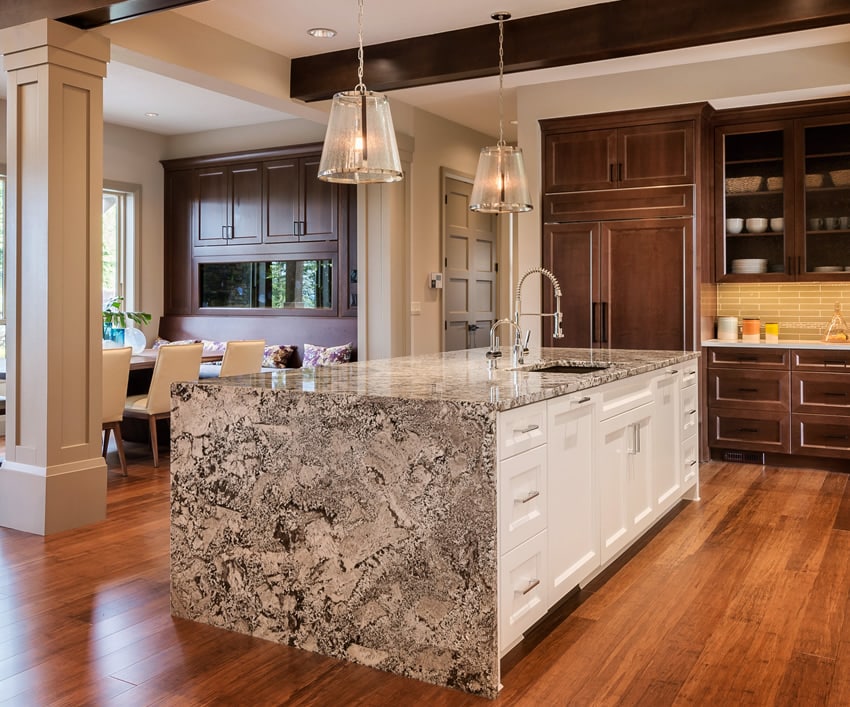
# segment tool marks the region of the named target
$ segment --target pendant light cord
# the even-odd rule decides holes
[[[364,0],[358,0],[358,82],[354,89],[362,94],[366,94],[366,87],[363,80],[364,70],[363,34],[363,20]]]
[[[505,143],[503,131],[503,119],[504,115],[503,104],[503,81],[504,61],[503,38],[504,34],[503,29],[504,20],[500,17],[498,21],[499,25],[499,94],[498,98],[499,108],[499,139],[496,147],[505,147]]]

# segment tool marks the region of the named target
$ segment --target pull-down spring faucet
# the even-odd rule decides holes
[[[562,294],[560,285],[557,279],[551,271],[541,267],[536,267],[527,271],[520,279],[516,289],[514,320],[517,326],[517,329],[521,332],[520,323],[520,317],[524,314],[533,316],[548,317],[553,317],[553,338],[558,339],[563,338],[562,324],[561,299]],[[521,292],[522,286],[526,278],[533,273],[539,273],[548,278],[551,282],[553,287],[555,299],[555,313],[521,313]],[[520,342],[521,334],[517,332],[517,342]]]

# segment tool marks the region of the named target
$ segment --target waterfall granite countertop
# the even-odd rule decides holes
[[[220,379],[206,379],[201,383],[230,387],[250,387],[298,392],[399,398],[413,400],[437,400],[492,404],[496,410],[504,410],[573,392],[658,369],[697,357],[698,353],[685,351],[601,350],[558,348],[531,349],[518,369],[512,369],[509,348],[503,346],[497,369],[488,370],[485,348],[369,361],[317,368],[285,369],[271,373]],[[553,363],[562,364],[591,363],[608,367],[597,372],[577,374],[550,373],[538,370]]]
[[[484,349],[473,350],[176,384],[172,388],[171,610],[174,615],[492,698],[498,694],[500,682],[498,628],[498,538],[496,428],[499,411],[577,391],[691,359],[696,352],[531,350],[527,367],[554,361],[610,363],[604,371],[580,375],[511,371],[508,349],[497,370],[488,371]]]

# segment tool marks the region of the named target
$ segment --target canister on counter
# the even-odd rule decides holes
[[[779,324],[774,322],[765,323],[765,343],[778,343],[779,339]]]
[[[738,337],[738,321],[737,317],[729,316],[719,316],[717,322],[717,338],[720,340],[727,340],[736,341]]]
[[[746,342],[760,342],[760,318],[749,318],[745,317],[743,320],[742,331],[742,340]]]

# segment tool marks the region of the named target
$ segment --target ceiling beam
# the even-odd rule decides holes
[[[0,28],[11,27],[46,18],[59,20],[82,29],[86,29],[127,19],[141,15],[191,4],[201,0],[0,0]]]
[[[844,0],[621,0],[508,21],[505,25],[504,60],[506,73],[556,67],[850,23],[850,2]],[[493,22],[485,25],[368,46],[364,49],[366,86],[371,90],[382,91],[492,76],[498,74],[498,25]],[[357,49],[352,49],[293,59],[291,63],[291,97],[307,101],[326,100],[339,90],[350,90],[356,83]]]

